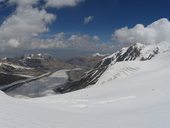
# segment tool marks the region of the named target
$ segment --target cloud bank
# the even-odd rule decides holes
[[[101,39],[97,35],[93,36],[88,35],[74,34],[67,35],[65,32],[57,33],[47,38],[42,38],[41,35],[42,34],[46,32],[48,33],[49,31],[49,26],[53,21],[57,20],[57,15],[55,15],[46,11],[46,8],[51,7],[59,9],[63,7],[73,7],[82,2],[86,0],[45,0],[45,4],[43,5],[39,5],[42,7],[38,7],[39,0],[9,0],[7,4],[17,5],[16,8],[15,12],[12,13],[0,26],[0,50],[3,51],[7,50],[26,49],[38,49],[59,48],[70,48],[74,49],[95,50],[108,50],[110,47],[107,45],[102,43]],[[90,16],[86,17],[84,22],[87,24],[93,20],[93,16]]]
[[[11,40],[14,40],[18,42],[18,47],[24,47],[25,45],[29,45],[29,42],[34,38],[40,34],[48,31],[47,25],[51,23],[51,22],[55,20],[56,16],[52,14],[46,12],[44,9],[40,10],[32,7],[33,2],[30,1],[25,4],[23,1],[20,3],[19,4],[17,0],[18,7],[12,16],[5,20],[0,27],[0,34],[1,44],[7,45],[7,47],[9,47],[13,48],[14,45],[10,45]],[[16,48],[16,45],[15,46]]]
[[[63,48],[76,49],[80,49],[92,51],[97,51],[99,50],[104,51],[108,51],[112,49],[113,48],[109,45],[102,43],[100,37],[96,36],[83,35],[79,34],[67,35],[66,33],[63,32],[55,34],[52,38],[44,39],[34,40],[36,41],[32,42],[31,47],[36,48],[43,48],[41,49],[50,48]]]
[[[8,17],[3,22],[0,26],[0,50],[3,50],[17,48],[32,48],[32,43],[36,40],[40,40],[40,35],[44,33],[49,31],[49,26],[53,21],[57,19],[57,16],[51,13],[47,12],[44,6],[59,8],[66,7],[66,6],[71,7],[75,6],[80,2],[83,0],[44,0],[46,1],[45,5],[40,5],[43,7],[39,8],[38,5],[39,0],[8,0],[7,4],[17,5],[15,11]]]
[[[112,39],[120,42],[127,43],[137,43],[137,42],[145,44],[156,44],[162,42],[170,42],[170,21],[168,19],[164,18],[163,18],[156,21],[145,27],[144,25],[140,24],[138,24],[132,28],[125,27],[120,29],[116,30],[112,36]]]

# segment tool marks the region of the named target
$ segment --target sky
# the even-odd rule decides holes
[[[156,43],[164,41],[170,41],[169,37],[170,31],[170,24],[169,20],[170,16],[170,7],[169,9],[170,1],[168,0],[0,0],[0,49],[1,51],[25,49],[35,49],[66,48],[84,50],[91,50],[108,51],[128,43],[134,43],[139,42],[147,44]]]
[[[170,1],[166,0],[86,0],[88,1],[82,3],[78,6],[74,8],[65,8],[60,10],[56,10],[56,14],[60,15],[59,16],[58,21],[55,22],[56,25],[53,30],[58,32],[62,31],[69,32],[79,32],[92,35],[99,35],[104,40],[108,41],[110,34],[111,33],[115,31],[113,30],[126,26],[132,27],[137,24],[140,23],[147,25],[158,19],[163,18],[170,18],[170,9],[169,7]],[[92,21],[87,25],[83,24],[84,17],[89,17],[87,16],[92,16],[94,17]]]

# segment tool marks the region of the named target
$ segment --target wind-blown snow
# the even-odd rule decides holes
[[[115,64],[115,68],[112,64],[101,77],[95,86],[74,92],[69,93],[62,95],[43,97],[45,98],[25,99],[15,99],[7,96],[1,92],[0,95],[0,121],[1,127],[6,128],[105,128],[103,127],[110,128],[169,128],[170,124],[170,110],[169,112],[170,104],[170,85],[169,87],[170,79],[170,53],[168,49],[166,51],[162,52],[151,60],[147,61],[122,62]]]

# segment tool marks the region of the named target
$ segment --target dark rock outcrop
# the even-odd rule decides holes
[[[15,75],[10,74],[0,73],[0,86],[3,87],[1,86],[6,85],[14,82],[17,81],[26,79],[26,77]]]

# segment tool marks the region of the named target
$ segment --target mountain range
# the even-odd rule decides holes
[[[79,76],[79,79],[73,78],[71,79],[67,72],[71,70],[58,70],[55,72],[50,72],[32,77],[6,85],[7,89],[1,89],[5,92],[0,91],[0,99],[1,103],[0,108],[0,116],[1,114],[0,123],[5,128],[17,128],[21,126],[25,128],[48,128],[55,128],[59,127],[64,128],[101,128],[105,127],[110,128],[138,128],[139,126],[143,128],[159,128],[161,127],[168,128],[170,124],[169,98],[170,91],[169,80],[170,72],[170,45],[167,43],[163,43],[155,45],[145,45],[138,43],[122,49],[108,56],[103,58],[94,66],[87,71],[80,78],[78,68],[73,68],[75,76]],[[14,68],[19,68],[18,65]]]

